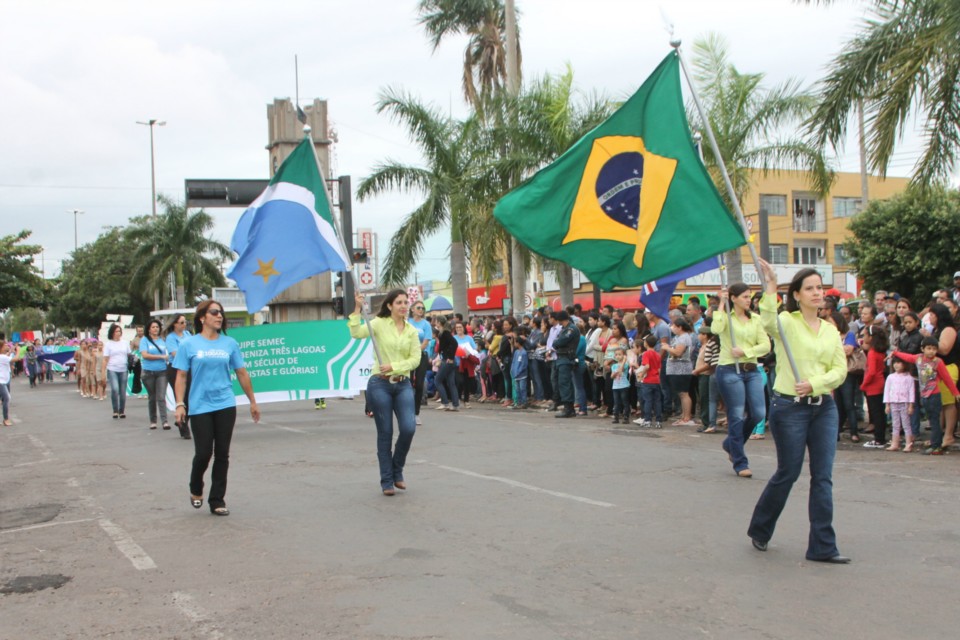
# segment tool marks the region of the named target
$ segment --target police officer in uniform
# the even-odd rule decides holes
[[[574,403],[574,389],[573,376],[577,366],[576,352],[580,337],[579,331],[570,319],[569,313],[562,310],[552,314],[562,327],[553,344],[553,348],[557,356],[556,363],[560,402],[564,410],[555,415],[556,418],[570,418],[575,416]]]

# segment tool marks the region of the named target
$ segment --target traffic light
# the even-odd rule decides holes
[[[344,316],[344,299],[342,296],[338,296],[333,299],[333,305],[336,316]]]
[[[355,249],[352,254],[352,264],[365,264],[368,260],[368,253],[366,249]]]

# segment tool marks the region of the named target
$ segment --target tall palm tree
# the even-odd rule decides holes
[[[834,60],[829,73],[821,82],[822,99],[807,123],[820,142],[842,145],[851,111],[862,101],[868,129],[866,143],[869,167],[881,176],[885,175],[898,141],[915,118],[924,120],[925,148],[914,168],[913,183],[923,186],[943,182],[955,166],[960,146],[960,3],[955,0],[872,0],[874,13]]]
[[[469,37],[464,53],[462,88],[465,99],[482,118],[485,100],[502,92],[505,86],[507,76],[505,42],[505,16],[503,0],[420,0],[418,11],[421,23],[430,39],[434,52],[438,49],[444,39],[450,36],[464,34]],[[517,35],[518,67],[519,67],[519,31]]]
[[[466,249],[463,236],[463,221],[469,207],[467,195],[472,189],[467,184],[474,159],[472,139],[476,128],[476,120],[471,118],[461,123],[441,114],[437,109],[423,105],[415,98],[401,91],[389,89],[382,93],[377,106],[378,113],[387,113],[395,120],[404,125],[425,160],[424,167],[402,164],[388,159],[374,168],[374,172],[360,183],[357,194],[361,201],[391,189],[422,192],[426,197],[423,203],[407,215],[391,241],[381,278],[383,285],[400,285],[405,283],[422,251],[425,239],[449,223],[451,233],[450,270],[454,309],[460,313],[467,314],[467,292]]]
[[[127,236],[138,244],[134,255],[136,267],[130,278],[133,287],[164,291],[170,272],[175,274],[177,304],[190,306],[199,290],[214,286],[224,286],[225,279],[221,271],[221,261],[231,257],[232,253],[226,245],[215,240],[209,235],[214,225],[212,217],[202,210],[189,213],[185,205],[176,203],[166,196],[160,195],[158,199],[163,207],[163,213],[155,217],[139,217],[126,231]],[[190,301],[186,299],[187,292],[191,297]]]
[[[787,169],[799,169],[807,172],[812,190],[822,196],[829,192],[834,176],[819,146],[788,130],[810,116],[817,101],[813,94],[801,88],[798,81],[790,80],[769,89],[762,85],[764,73],[747,74],[739,72],[730,61],[726,41],[715,33],[694,42],[693,75],[737,200],[741,202],[752,186],[750,178],[751,168],[766,173]],[[709,145],[704,144],[704,157],[708,170],[725,202],[732,210],[732,202],[722,179],[718,161]],[[731,281],[742,280],[740,250],[735,250],[727,253],[727,267]],[[703,122],[695,108],[688,107],[688,116],[695,130],[704,130]]]

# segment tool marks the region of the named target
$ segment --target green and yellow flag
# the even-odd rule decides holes
[[[746,243],[743,232],[722,201],[698,155],[689,130],[681,96],[678,55],[673,51],[619,110],[576,143],[560,157],[500,200],[493,214],[509,232],[532,251],[575,267],[604,289],[643,285]]]

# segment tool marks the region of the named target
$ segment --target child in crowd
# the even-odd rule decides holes
[[[713,376],[719,360],[719,336],[714,335],[711,330],[709,324],[705,323],[698,329],[698,340],[700,347],[693,373],[698,379],[701,425],[697,430],[704,433],[716,433],[717,405],[719,392]]]
[[[899,451],[901,440],[900,432],[903,431],[906,444],[903,452],[912,452],[915,436],[912,430],[911,417],[914,411],[915,396],[914,389],[914,381],[908,372],[908,365],[901,359],[894,357],[892,361],[893,373],[886,379],[883,398],[886,408],[887,415],[891,416],[892,424],[892,439],[887,451]]]
[[[626,350],[623,345],[616,347],[614,354],[614,361],[611,366],[611,374],[614,404],[613,423],[618,425],[622,420],[625,424],[629,422],[629,365],[626,354]]]
[[[529,358],[528,353],[525,347],[525,341],[522,335],[517,335],[510,338],[512,342],[513,352],[510,373],[513,381],[514,403],[510,408],[513,409],[525,409],[527,405],[527,387],[529,371]]]
[[[633,423],[643,426],[651,426],[657,429],[662,428],[662,407],[660,383],[661,355],[655,350],[659,339],[651,333],[644,338],[644,350],[641,357],[640,367],[637,372],[636,378],[640,387],[640,393],[642,412],[641,417]]]
[[[104,343],[97,341],[94,353],[94,394],[100,401],[105,400],[106,396],[107,379],[107,358],[104,354]]]
[[[872,324],[865,327],[862,334],[862,347],[867,353],[867,360],[863,381],[860,387],[866,397],[869,419],[873,429],[873,439],[864,444],[864,448],[873,448],[877,449],[886,448],[886,414],[883,403],[885,361],[889,344],[887,332],[881,324]]]
[[[937,382],[942,382],[959,403],[960,393],[949,374],[943,361],[937,356],[939,341],[935,338],[927,336],[921,342],[922,355],[917,356],[899,351],[893,353],[894,357],[915,365],[918,373],[921,399],[930,424],[932,434],[930,446],[923,452],[928,455],[942,455],[946,452],[942,449],[943,431],[940,425],[940,415],[942,407],[941,395]]]

